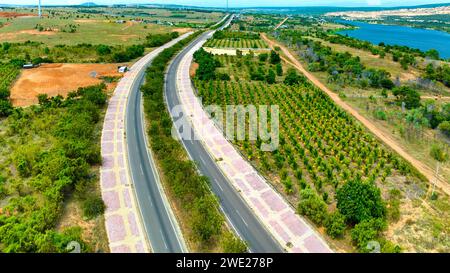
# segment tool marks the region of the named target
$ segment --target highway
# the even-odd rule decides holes
[[[251,252],[264,253],[283,252],[283,249],[266,229],[231,184],[222,173],[201,142],[195,136],[192,140],[181,139],[190,157],[198,164],[198,168],[201,173],[209,178],[212,190],[218,197],[220,202],[221,208],[229,223],[235,231],[248,245]],[[177,90],[177,72],[180,66],[180,63],[184,56],[196,45],[205,41],[214,31],[208,31],[200,36],[179,53],[170,65],[166,74],[165,95],[168,108],[172,109],[176,106],[181,104]],[[178,117],[171,116],[175,121]],[[232,18],[224,25],[228,25]]]
[[[130,170],[146,234],[149,240],[153,252],[160,253],[178,253],[187,252],[185,244],[173,213],[164,193],[150,150],[148,147],[143,112],[142,96],[140,89],[144,80],[145,73],[145,69],[158,54],[164,49],[173,45],[183,37],[181,37],[159,48],[154,51],[154,56],[137,75],[131,87],[130,93],[127,104],[126,121],[126,137]]]

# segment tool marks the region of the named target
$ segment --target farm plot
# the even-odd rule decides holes
[[[257,39],[252,39],[232,38],[228,38],[226,39],[213,39],[208,41],[205,45],[206,47],[221,48],[256,48],[254,49],[261,48],[268,48],[268,46],[263,40]]]
[[[376,139],[364,132],[363,128],[355,123],[344,111],[340,109],[325,95],[319,91],[302,87],[290,87],[283,84],[266,85],[262,83],[233,83],[213,81],[211,82],[198,82],[199,93],[203,98],[205,105],[216,104],[222,105],[225,109],[226,105],[280,105],[280,144],[279,149],[271,153],[263,152],[258,149],[258,143],[251,143],[248,138],[244,141],[236,143],[240,149],[250,160],[254,160],[262,169],[270,174],[280,174],[281,182],[284,186],[287,193],[295,193],[299,188],[304,188],[307,183],[311,184],[322,194],[326,192],[331,200],[333,199],[331,189],[336,188],[344,182],[355,179],[381,183],[391,177],[409,175],[411,170],[410,166],[395,155],[382,147]]]
[[[248,136],[249,118],[245,119],[246,133],[245,140],[232,140],[235,146],[267,179],[299,212],[319,227],[323,226],[331,244],[342,251],[364,251],[368,238],[381,242],[383,252],[412,251],[437,251],[450,249],[449,242],[444,239],[449,233],[446,228],[431,244],[428,240],[434,236],[429,226],[445,226],[449,221],[449,215],[442,207],[448,206],[448,197],[441,193],[438,201],[427,200],[427,184],[416,170],[400,157],[388,149],[327,97],[324,93],[307,83],[293,86],[278,83],[270,84],[260,81],[204,81],[196,80],[196,86],[204,105],[219,105],[225,111],[227,105],[278,105],[280,114],[279,143],[278,149],[273,152],[265,152],[260,149],[262,140],[250,141]],[[357,237],[363,226],[374,232],[368,237]],[[358,209],[349,211],[345,204],[346,200],[360,200],[352,204]],[[413,232],[407,232],[400,226],[406,221]],[[225,131],[228,126],[244,126],[241,124],[227,124],[224,119]],[[417,220],[424,215],[432,215],[422,221]]]

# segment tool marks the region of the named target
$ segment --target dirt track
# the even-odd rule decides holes
[[[75,91],[80,87],[85,87],[101,83],[103,81],[98,77],[105,76],[122,76],[117,71],[117,64],[43,64],[41,67],[22,71],[21,75],[11,89],[11,100],[14,106],[26,106],[38,103],[36,95],[43,94],[47,94],[51,96],[61,95],[66,96],[70,91]],[[96,78],[90,75],[94,70],[97,74]]]
[[[278,46],[287,57],[287,59],[282,55],[282,59],[295,67],[309,79],[314,84],[323,91],[337,104],[352,115],[371,131],[377,137],[411,164],[421,173],[427,178],[430,183],[435,182],[437,187],[441,188],[445,192],[450,195],[450,185],[441,177],[436,177],[435,173],[431,168],[414,158],[401,147],[398,143],[367,119],[361,115],[353,108],[342,100],[337,94],[333,92],[323,84],[313,75],[306,70],[302,65],[291,53],[286,47],[269,39],[265,34],[261,34],[262,38],[268,43],[271,48]]]

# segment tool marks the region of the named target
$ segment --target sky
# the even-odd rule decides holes
[[[379,6],[404,6],[428,4],[441,3],[449,3],[450,0],[276,0],[229,0],[229,7],[254,7],[275,6],[279,7],[284,6],[348,6],[352,7]],[[214,7],[221,7],[225,6],[226,0],[41,0],[43,5],[66,4],[64,5],[79,4],[89,2],[93,2],[97,4],[149,4],[153,3],[164,4],[175,4]],[[0,0],[0,4],[22,4],[26,5],[38,3],[38,0]]]

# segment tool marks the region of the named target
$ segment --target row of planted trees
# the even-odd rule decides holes
[[[352,238],[356,245],[363,250],[370,238],[378,238],[386,225],[385,221],[386,211],[376,184],[383,183],[388,178],[395,175],[406,176],[412,179],[418,175],[410,165],[383,147],[347,114],[339,108],[323,93],[305,82],[299,82],[293,86],[282,84],[267,85],[257,82],[196,81],[196,85],[205,105],[219,104],[225,110],[227,105],[280,105],[280,146],[273,152],[264,152],[260,150],[261,139],[251,141],[247,139],[233,142],[249,160],[268,177],[276,177],[289,199],[298,200],[299,212],[307,216],[318,225],[325,225],[330,236],[339,238],[348,227],[353,227]],[[353,205],[346,204],[347,196],[353,193],[358,186],[369,193],[369,203],[358,200],[358,212],[345,211],[344,207]],[[398,251],[399,249],[383,239],[384,251]],[[353,218],[360,210],[377,211],[362,217]],[[338,203],[338,210],[333,213],[329,213],[328,206]],[[223,123],[227,126],[242,126],[235,123],[229,124]],[[244,125],[249,129],[249,118]]]

